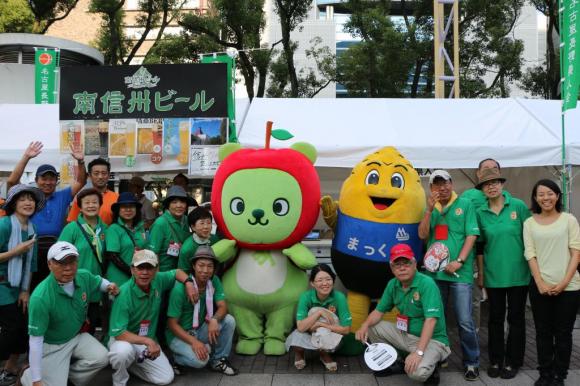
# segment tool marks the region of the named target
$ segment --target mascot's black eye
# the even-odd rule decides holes
[[[372,184],[377,185],[379,182],[380,176],[379,172],[375,170],[371,170],[367,175],[365,181],[365,182],[367,185]]]
[[[236,197],[231,200],[230,207],[231,212],[235,215],[238,215],[244,212],[245,206],[243,199]]]
[[[289,204],[287,200],[282,198],[279,198],[274,201],[273,206],[273,212],[278,216],[285,216],[289,211]]]
[[[391,184],[393,187],[403,189],[405,184],[405,182],[403,176],[399,173],[394,173],[391,178]]]

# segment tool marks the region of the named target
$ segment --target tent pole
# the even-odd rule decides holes
[[[563,109],[561,116],[562,138],[562,151],[561,149],[562,157],[562,168],[560,176],[561,180],[562,188],[562,195],[563,211],[569,211],[570,205],[569,206],[568,183],[568,166],[566,163],[565,128],[565,112]]]

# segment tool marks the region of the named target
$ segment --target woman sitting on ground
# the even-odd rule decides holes
[[[345,295],[339,291],[334,290],[334,282],[336,275],[328,265],[320,264],[312,269],[310,276],[310,283],[312,287],[301,295],[297,309],[297,329],[290,334],[286,341],[286,350],[293,348],[295,353],[295,366],[299,371],[305,367],[305,349],[319,351],[320,359],[322,363],[328,371],[337,371],[337,365],[329,353],[335,351],[339,345],[343,336],[349,334],[352,320]]]

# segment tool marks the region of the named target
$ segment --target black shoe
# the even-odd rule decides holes
[[[225,375],[229,376],[233,376],[238,374],[239,373],[238,369],[234,368],[229,362],[227,358],[221,358],[215,363],[211,365],[211,370],[217,372],[219,372]]]
[[[4,369],[0,371],[0,385],[3,386],[11,386],[16,384],[17,380],[17,374],[11,373]]]
[[[500,377],[503,379],[512,379],[516,376],[518,372],[518,368],[513,367],[509,366],[505,366],[501,371]]]
[[[464,375],[464,379],[467,381],[474,381],[478,379],[479,379],[479,371],[477,367],[473,366],[467,366]]]
[[[541,374],[539,379],[535,381],[534,386],[551,386],[554,379],[553,377],[549,375]]]
[[[374,372],[375,377],[387,377],[393,375],[403,374],[405,373],[404,368],[404,363],[401,361],[397,360],[389,367],[383,370]]]
[[[557,376],[556,377],[555,376],[550,384],[550,386],[563,386],[565,385],[564,380],[565,379]]]
[[[436,366],[435,369],[431,375],[424,383],[424,385],[439,385],[440,381],[440,379],[439,366]]]
[[[495,364],[488,367],[487,372],[488,376],[491,378],[496,378],[500,376],[500,372],[501,370],[499,366],[500,365]]]

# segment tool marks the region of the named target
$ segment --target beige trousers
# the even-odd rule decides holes
[[[398,329],[395,324],[386,321],[382,321],[369,328],[368,334],[371,342],[376,343],[383,342],[391,345],[399,351],[410,353],[416,351],[419,338],[413,335],[404,332]],[[416,381],[423,382],[427,380],[434,371],[438,363],[447,358],[451,352],[449,347],[438,341],[431,339],[426,348],[422,359],[418,367],[412,374],[408,374],[409,378]]]

